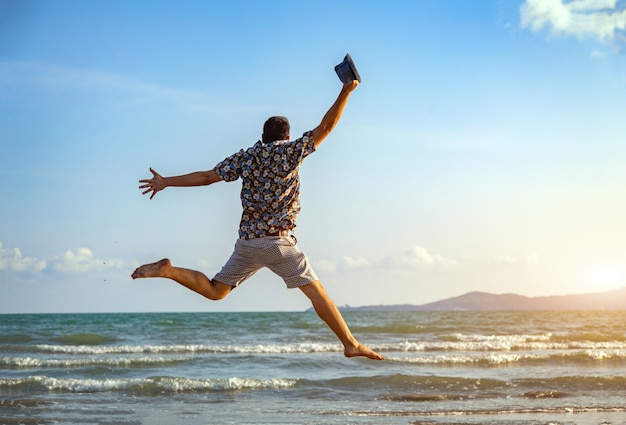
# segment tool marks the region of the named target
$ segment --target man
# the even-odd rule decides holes
[[[151,192],[150,199],[167,187],[183,187],[208,185],[221,181],[232,181],[242,178],[241,198],[243,211],[235,249],[227,263],[212,280],[201,272],[172,266],[170,260],[166,259],[139,267],[132,273],[132,278],[162,277],[170,279],[212,300],[222,300],[236,287],[264,266],[283,278],[288,288],[299,288],[311,301],[316,312],[337,336],[343,345],[345,357],[363,356],[371,359],[382,360],[382,356],[356,340],[349,329],[337,307],[330,298],[311,267],[307,258],[296,246],[296,238],[289,233],[294,229],[299,211],[299,167],[304,158],[313,152],[329,134],[339,121],[350,95],[359,84],[356,80],[343,85],[338,97],[316,128],[294,141],[290,141],[288,120],[283,117],[270,117],[264,125],[262,140],[246,150],[242,150],[219,163],[211,170],[164,178],[151,168],[152,178],[139,181],[144,195]]]

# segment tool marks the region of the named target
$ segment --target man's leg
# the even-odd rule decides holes
[[[337,336],[344,347],[344,355],[347,357],[363,356],[375,360],[382,360],[383,356],[373,351],[368,347],[358,342],[352,334],[337,307],[327,294],[320,281],[317,280],[300,288],[311,301],[315,310],[318,315],[330,328]]]
[[[141,278],[158,277],[167,278],[173,280],[199,294],[212,300],[220,300],[227,296],[232,290],[232,286],[208,279],[203,273],[193,270],[175,267],[172,266],[169,259],[165,259],[152,263],[141,266],[134,271],[132,275],[133,279]]]

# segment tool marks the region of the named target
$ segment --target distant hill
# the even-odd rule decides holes
[[[339,308],[343,311],[471,311],[504,310],[626,310],[626,287],[605,292],[570,295],[530,297],[514,294],[494,294],[475,291],[459,296],[421,305],[402,304],[396,305],[377,305],[357,307],[345,306]]]

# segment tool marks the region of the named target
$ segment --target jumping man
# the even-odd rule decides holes
[[[160,191],[168,187],[204,186],[223,181],[229,182],[242,178],[241,200],[243,209],[239,230],[239,236],[231,257],[212,280],[199,271],[174,267],[168,259],[141,266],[133,272],[132,278],[161,277],[171,279],[211,300],[221,300],[235,288],[263,267],[267,267],[283,279],[288,288],[299,288],[310,300],[316,312],[336,335],[344,346],[344,356],[349,357],[363,356],[375,360],[383,360],[382,356],[356,340],[349,329],[337,307],[327,294],[305,255],[296,245],[296,239],[292,234],[300,208],[299,199],[299,167],[303,160],[316,149],[335,127],[343,113],[349,97],[359,84],[356,80],[343,85],[339,95],[318,126],[311,131],[305,132],[301,138],[291,141],[289,121],[284,117],[271,117],[264,123],[262,139],[246,150],[242,150],[221,161],[211,170],[170,177],[163,177],[151,168],[152,178],[139,181],[144,194],[150,193],[150,200]]]

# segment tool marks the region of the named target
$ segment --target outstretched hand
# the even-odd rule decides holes
[[[147,189],[142,192],[142,196],[152,191],[150,198],[151,200],[159,191],[163,190],[166,186],[164,178],[158,173],[151,168],[150,167],[150,171],[153,175],[152,179],[147,179],[139,180],[140,183],[145,183],[138,188],[142,189]]]

